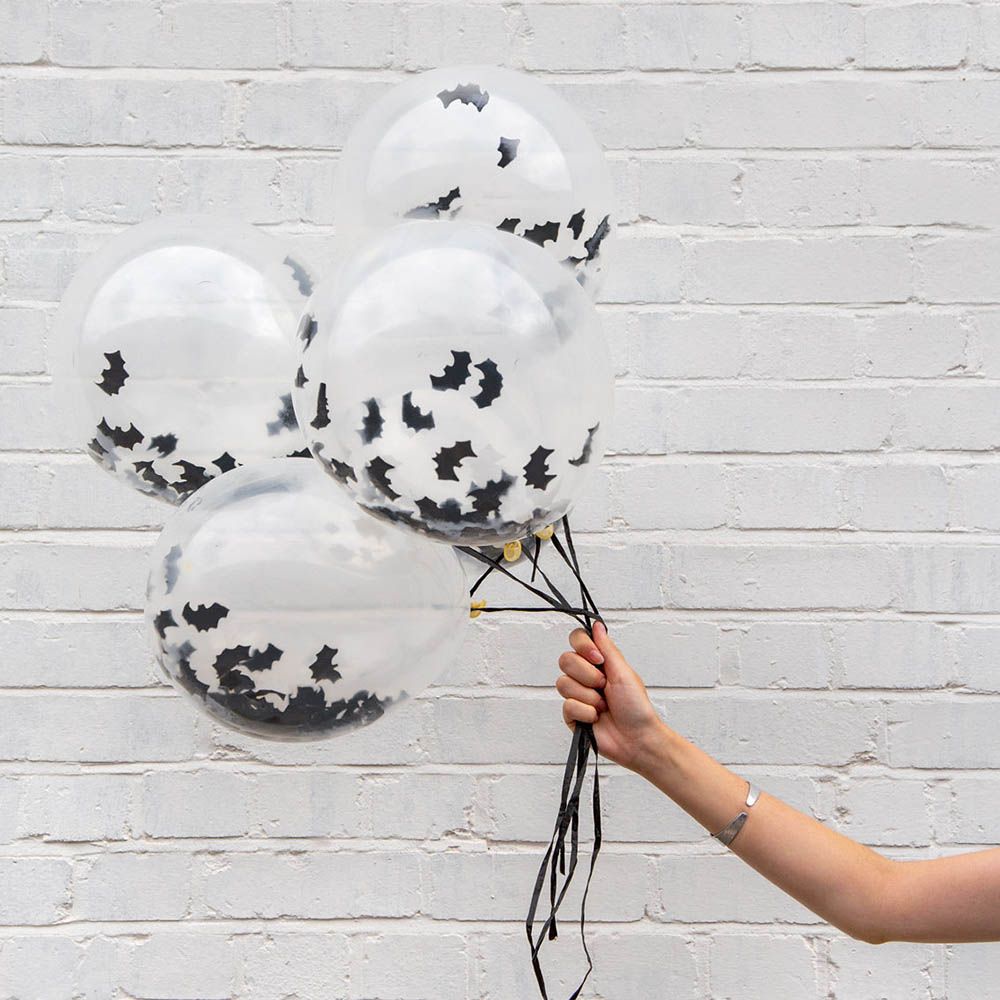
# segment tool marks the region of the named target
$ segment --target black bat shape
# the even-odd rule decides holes
[[[283,394],[280,398],[281,407],[275,420],[267,422],[267,429],[269,436],[274,436],[285,430],[295,430],[298,426],[293,406],[291,394]]]
[[[345,484],[349,480],[357,481],[357,477],[352,467],[348,464],[334,459],[329,460],[334,472],[336,478]]]
[[[510,233],[514,233],[521,220],[518,218],[506,217],[497,227],[498,230]]]
[[[329,411],[327,399],[327,394],[326,383],[320,383],[318,391],[316,415],[310,422],[311,426],[317,429],[321,429],[327,427],[330,423]]]
[[[283,725],[294,726],[306,729],[323,727],[328,721],[332,709],[327,705],[324,693],[320,689],[300,686],[295,694],[289,699],[284,711],[279,714],[275,721]]]
[[[182,548],[178,545],[174,545],[168,552],[164,562],[164,575],[165,591],[167,594],[171,593],[177,581],[179,574],[179,564],[182,554]]]
[[[317,654],[315,660],[309,667],[312,676],[315,681],[327,680],[335,682],[341,679],[341,675],[337,670],[334,660],[339,650],[325,645]]]
[[[151,437],[149,443],[151,447],[157,449],[163,457],[172,453],[177,448],[177,437],[169,433]]]
[[[466,458],[478,457],[471,446],[471,441],[456,441],[452,446],[442,447],[434,457],[438,480],[446,480],[459,481],[456,471],[459,464]]]
[[[294,383],[297,388],[301,388],[309,381],[305,374],[302,366],[300,365],[297,372]]]
[[[402,418],[404,425],[416,431],[431,429],[436,425],[432,411],[425,414],[412,401],[412,392],[407,392],[402,399]]]
[[[415,501],[423,520],[428,521],[438,520],[456,524],[463,518],[458,500],[452,499],[445,500],[441,505],[427,497]]]
[[[597,257],[602,243],[610,231],[609,216],[606,215],[599,224],[594,233],[584,244],[587,254],[586,260],[591,261]]]
[[[186,461],[172,463],[183,470],[181,478],[171,484],[179,493],[188,494],[194,492],[213,478],[206,474],[206,470],[202,467]]]
[[[584,217],[584,211],[582,208],[571,217],[567,225],[572,232],[575,239],[579,239],[582,233],[585,222]]]
[[[366,465],[366,471],[373,485],[390,500],[395,500],[399,498],[400,494],[392,489],[388,477],[388,473],[395,468],[388,463],[379,455]]]
[[[560,226],[558,222],[549,221],[525,230],[523,237],[543,247],[546,242],[557,240]]]
[[[525,465],[523,471],[528,485],[536,489],[545,489],[556,476],[548,474],[547,458],[553,454],[553,450],[538,446],[531,455],[529,462]]]
[[[312,294],[313,288],[313,282],[311,277],[303,266],[289,255],[283,263],[290,268],[293,277],[302,295],[307,297]]]
[[[495,362],[488,358],[484,362],[474,365],[484,375],[479,381],[480,391],[471,400],[481,409],[489,406],[500,396],[503,383],[503,379]]]
[[[474,106],[478,112],[482,112],[489,100],[489,94],[474,83],[460,84],[450,90],[443,90],[437,95],[446,110],[456,99],[463,104]]]
[[[165,632],[168,627],[177,627],[177,623],[170,609],[165,609],[158,612],[153,620],[154,628],[161,639],[165,639]]]
[[[153,468],[153,461],[141,461],[134,463],[134,468],[142,480],[157,490],[165,490],[169,488],[169,482]]]
[[[229,675],[237,672],[236,668],[243,664],[250,654],[250,647],[245,645],[224,649],[218,654],[212,666],[221,682],[225,686],[223,679]]]
[[[253,650],[246,659],[244,665],[247,669],[253,672],[263,671],[269,669],[283,654],[283,650],[269,643],[264,650]]]
[[[497,480],[489,480],[484,487],[474,487],[468,491],[468,495],[473,501],[473,507],[480,520],[498,513],[503,497],[509,490],[514,481],[512,477],[501,471],[501,477]]]
[[[580,454],[577,458],[569,460],[569,464],[576,467],[580,467],[590,461],[594,437],[600,426],[599,422],[592,427],[588,429],[587,437],[584,443]]]
[[[101,374],[101,380],[96,385],[109,396],[117,395],[130,375],[125,368],[124,362],[120,351],[113,352],[103,352],[108,364]]]
[[[311,458],[312,455],[308,447],[291,452],[286,455],[287,458]]]
[[[182,616],[185,622],[193,626],[200,632],[215,629],[221,620],[227,617],[229,613],[229,609],[217,602],[207,605],[192,606],[188,601],[182,610]]]
[[[376,399],[372,398],[364,403],[366,414],[363,420],[363,425],[359,433],[364,444],[368,444],[381,436],[384,424],[384,420],[381,415],[379,405]]]
[[[304,344],[304,349],[309,347],[317,332],[317,323],[315,318],[311,313],[305,312],[301,318],[297,333],[298,337]]]
[[[441,376],[430,375],[430,383],[434,389],[444,391],[450,389],[459,389],[471,375],[471,356],[469,352],[452,350],[453,362],[445,367]]]
[[[212,464],[219,468],[220,472],[226,472],[230,471],[238,465],[234,458],[227,451],[212,461]]]
[[[108,455],[109,453],[105,447],[95,438],[87,445],[88,450],[99,460]]]
[[[405,218],[416,219],[438,219],[442,213],[450,211],[454,202],[461,197],[460,187],[456,187],[434,201],[416,207],[405,213]]]
[[[519,139],[514,139],[501,137],[499,142],[498,149],[500,156],[498,164],[499,168],[504,168],[516,158],[520,141]]]
[[[105,418],[97,426],[98,431],[110,439],[115,446],[130,450],[143,441],[143,435],[131,422],[128,429],[110,426]]]

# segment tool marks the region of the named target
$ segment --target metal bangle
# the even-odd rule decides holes
[[[739,813],[727,826],[712,836],[725,846],[729,846],[743,827],[748,817],[748,812],[744,810]],[[748,782],[748,791],[745,802],[747,809],[752,808],[760,796],[760,790]]]

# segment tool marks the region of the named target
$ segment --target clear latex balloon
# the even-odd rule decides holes
[[[363,239],[404,219],[459,219],[484,223],[529,238],[571,268],[592,295],[596,292],[613,224],[613,192],[609,171],[601,148],[577,112],[551,90],[527,74],[489,66],[465,66],[431,71],[412,77],[383,96],[358,123],[345,144],[341,161],[338,223],[348,241]]]
[[[366,516],[312,461],[278,459],[229,472],[205,486],[170,518],[154,551],[147,592],[147,622],[160,665],[170,680],[220,721],[245,733],[282,739],[319,738],[373,722],[405,698],[417,694],[450,664],[456,655],[469,609],[466,579],[456,553]]]
[[[247,225],[203,217],[169,216],[131,228],[111,240],[80,270],[67,290],[57,320],[57,378],[71,390],[80,443],[99,464],[117,478],[144,493],[177,504],[211,478],[235,466],[304,449],[295,420],[289,392],[295,369],[295,331],[313,282],[306,267],[279,242]]]
[[[612,374],[596,310],[579,286],[555,260],[528,242],[484,226],[465,223],[412,222],[390,229],[341,270],[337,280],[314,295],[300,329],[303,349],[294,397],[296,412],[314,454],[367,510],[453,544],[486,545],[518,539],[568,512],[600,458],[612,404]]]

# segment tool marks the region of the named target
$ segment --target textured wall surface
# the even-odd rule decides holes
[[[622,227],[602,309],[620,379],[612,451],[577,520],[594,591],[672,725],[763,786],[834,826],[897,857],[917,858],[989,845],[1000,839],[1000,408],[1000,6],[990,3],[354,3],[278,0],[0,0],[0,996],[5,1000],[516,1000],[533,995],[520,921],[550,822],[566,740],[552,683],[563,625],[479,619],[462,664],[385,726],[333,743],[288,748],[241,739],[207,724],[156,678],[139,623],[146,559],[165,509],[119,487],[82,456],[50,372],[53,307],[81,259],[112,232],[162,211],[231,213],[292,237],[313,260],[329,263],[339,252],[332,208],[338,149],[360,111],[402,74],[440,64],[489,60],[535,71],[581,109],[608,150],[619,188]],[[1000,946],[867,946],[844,938],[719,849],[688,819],[630,775],[607,769],[607,843],[593,891],[594,996],[609,1000],[941,1000],[989,996],[1000,973]],[[581,956],[570,928],[547,952],[554,980],[577,971]]]

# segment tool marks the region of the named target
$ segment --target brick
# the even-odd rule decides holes
[[[51,213],[53,201],[53,186],[52,163],[47,160],[38,161],[35,157],[0,155],[0,222],[37,221],[45,218]],[[0,7],[0,19],[4,15]]]
[[[945,471],[939,464],[884,462],[879,464],[853,467],[846,471],[846,484],[848,520],[856,528],[875,531],[901,531],[944,530],[948,526],[949,486]]]
[[[816,962],[809,942],[799,937],[781,936],[764,936],[756,934],[714,935],[710,953],[713,996],[717,1000],[736,1000],[750,993],[762,996],[771,990],[775,996],[808,996],[818,991]]]
[[[238,837],[246,835],[250,828],[250,798],[256,790],[254,778],[242,773],[201,771],[190,772],[165,771],[146,775],[143,780],[141,831],[145,836],[156,838],[213,837]]]
[[[932,832],[925,785],[923,781],[905,780],[895,775],[889,778],[861,779],[854,777],[847,781],[839,797],[837,829],[864,844],[882,846],[926,846],[931,842]]]
[[[179,698],[132,695],[126,698],[109,695],[70,695],[39,692],[20,696],[9,694],[0,695],[0,704],[8,721],[0,735],[0,760],[15,760],[102,762],[129,761],[177,761],[202,753],[199,719],[191,707]]]
[[[630,365],[648,378],[686,379],[693,378],[730,378],[739,375],[745,363],[745,349],[742,318],[731,313],[664,311],[658,310],[636,314],[630,349]]]
[[[610,261],[607,279],[601,290],[601,300],[610,303],[672,302],[679,300],[680,294],[682,248],[679,240],[673,237],[623,237],[611,243],[608,254]]]
[[[127,972],[122,978],[122,985],[129,995],[140,997],[169,997],[173,1000],[229,1000],[235,993],[238,971],[234,944],[225,933],[199,931],[186,933],[158,933],[139,941],[131,951]]]
[[[63,157],[58,163],[62,192],[62,204],[65,212],[71,219],[101,223],[136,223],[156,214],[160,202],[159,191],[165,167],[163,161],[151,157],[123,156],[75,155]],[[114,185],[109,185],[109,176],[114,178]]]
[[[853,159],[758,159],[744,164],[740,185],[744,217],[748,223],[776,227],[810,227],[852,225],[858,222],[861,212],[859,166]]]
[[[623,469],[618,480],[620,499],[616,510],[631,528],[639,530],[680,528],[691,529],[719,527],[727,522],[727,490],[722,466],[708,464],[684,465],[671,463],[634,466]]]
[[[522,15],[525,19],[523,51],[523,63],[527,70],[567,71],[585,69],[589,71],[618,69],[626,64],[624,13],[618,4],[566,4],[529,3],[522,6]]]
[[[732,473],[734,504],[733,523],[742,528],[796,528],[809,529],[842,527],[846,521],[845,474],[843,468],[831,463],[783,465],[752,463],[735,468]]]
[[[639,163],[639,212],[642,217],[669,225],[737,225],[745,220],[746,215],[742,202],[743,167],[739,163],[728,160],[719,161],[683,159],[677,160],[643,158]],[[664,8],[644,7],[635,9],[656,11]]]
[[[280,166],[277,160],[260,155],[249,161],[244,158],[212,156],[199,158],[191,157],[172,161],[164,172],[162,195],[164,211],[196,213],[243,220],[256,225],[285,222],[286,214],[281,203],[281,185]]]
[[[991,701],[959,700],[940,698],[932,702],[894,701],[887,706],[886,717],[888,728],[888,764],[893,767],[948,768],[967,769],[983,766],[983,747],[989,745],[995,728],[996,705]]]
[[[96,857],[81,859],[75,873],[73,889],[73,914],[76,919],[106,921],[163,920],[180,920],[188,914],[192,900],[194,871],[191,858],[181,853],[107,853]]]
[[[958,667],[956,669],[960,680],[965,686],[977,691],[1000,692],[1000,673],[996,668],[997,657],[1000,652],[1000,628],[989,625],[964,625],[956,641]]]
[[[145,687],[161,683],[154,671],[151,644],[142,621],[137,618],[102,618],[90,621],[75,618],[34,620],[20,618],[3,622],[6,650],[0,661],[0,687],[42,688],[49,687]]]
[[[224,856],[203,858],[201,862],[205,911],[214,917],[235,918],[289,918],[328,919],[346,917],[410,917],[420,909],[419,858],[412,852],[339,852],[331,854],[282,853],[278,854],[228,854]],[[385,886],[392,886],[392,892],[385,892]]]
[[[829,629],[817,623],[809,622],[763,622],[751,624],[740,631],[738,644],[741,683],[749,687],[765,687],[822,689],[829,686],[834,664],[834,652]]]
[[[1000,819],[1000,801],[997,797],[998,781],[996,776],[989,774],[958,776],[951,779],[947,785],[950,793],[947,835],[950,841],[962,844],[982,844],[995,845],[996,822]]]
[[[970,452],[992,450],[1000,422],[1000,417],[994,409],[998,396],[994,386],[969,384],[949,386],[917,386],[900,391],[898,407],[899,413],[893,433],[893,444],[904,448],[953,450],[957,448]]]
[[[222,143],[226,100],[224,84],[210,80],[143,79],[52,76],[12,78],[6,81],[6,106],[27,109],[25,114],[4,119],[3,136],[5,142],[32,145],[107,145],[160,147],[183,146],[214,146]]]
[[[131,778],[121,774],[67,774],[63,775],[24,775],[18,781],[21,790],[17,824],[20,837],[31,837],[54,842],[77,842],[123,840],[130,836],[129,821],[131,805]]]
[[[1000,86],[994,80],[958,80],[943,79],[929,82],[915,91],[918,103],[917,118],[919,135],[926,145],[933,148],[967,147],[981,145],[987,146],[995,143],[1000,133],[1000,125],[995,117],[1000,101]]]
[[[708,238],[691,243],[689,255],[692,272],[688,294],[694,301],[745,304],[798,302],[849,303],[900,302],[911,296],[912,284],[909,241],[897,236],[847,237],[810,236],[793,238]]]
[[[0,882],[5,890],[0,895],[0,925],[44,925],[57,923],[68,915],[71,899],[71,884],[72,869],[69,861],[61,858],[27,857],[0,858]]]
[[[242,982],[247,995],[261,1000],[294,996],[300,1000],[329,1000],[330,996],[347,996],[351,977],[353,952],[358,947],[349,935],[328,930],[318,931],[303,929],[288,931],[274,929],[264,934],[240,935],[233,940],[238,953]]]
[[[995,612],[1000,609],[1000,597],[994,585],[1000,566],[1000,548],[989,546],[931,544],[900,546],[898,607],[906,611],[929,611],[951,613]]]
[[[466,937],[456,934],[393,934],[367,935],[361,944],[360,981],[353,989],[355,995],[378,1000],[425,1000],[434,991],[440,991],[440,995],[459,997],[469,993],[471,956]]]
[[[0,306],[0,365],[3,369],[3,374],[36,374],[45,371],[47,351],[47,317],[43,310]]]
[[[950,469],[949,496],[949,524],[956,528],[988,530],[996,530],[1000,524],[1000,466],[989,464],[973,465]]]
[[[626,5],[625,14],[636,63],[643,70],[677,69],[681,70],[710,71],[732,69],[739,63],[741,50],[740,15],[737,8],[726,5],[667,5]]]
[[[996,953],[983,944],[964,944],[951,950],[947,958],[947,978],[949,989],[960,995],[967,993],[975,994],[979,984],[992,979],[997,975]]]
[[[15,64],[29,64],[39,62],[44,58],[48,25],[48,7],[33,0],[1,0],[0,5],[0,63]]]
[[[216,3],[203,0],[177,0],[161,8],[119,0],[53,0],[53,61],[66,66],[134,66],[176,68],[260,68],[278,65],[279,19],[273,4],[251,0],[225,0]]]
[[[973,332],[973,319],[961,312],[937,309],[933,311],[892,313],[886,312],[859,317],[857,322],[862,358],[858,370],[871,377],[918,378],[963,375],[971,366],[966,344]]]
[[[864,13],[864,65],[869,68],[911,69],[918,68],[953,68],[963,63],[968,50],[973,12],[965,5],[938,3],[920,3],[870,9]]]
[[[904,621],[864,620],[838,623],[833,626],[838,665],[836,676],[838,686],[848,688],[879,689],[941,688],[954,683],[956,673],[961,669],[955,663],[956,656],[948,629],[934,623],[915,620]]]
[[[858,10],[841,4],[827,3],[790,3],[772,6],[762,5],[750,8],[747,13],[747,30],[749,41],[749,60],[752,65],[778,69],[839,68],[849,66],[859,58],[863,38],[862,21]]]
[[[914,997],[928,997],[941,995],[940,986],[945,964],[944,946],[893,942],[874,948],[863,942],[839,936],[830,941],[830,954],[831,996],[837,1000],[907,1000]]]

